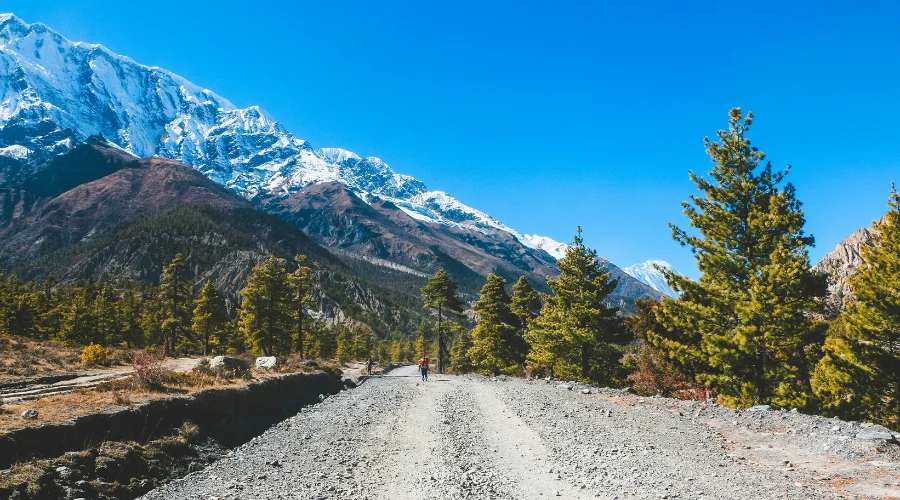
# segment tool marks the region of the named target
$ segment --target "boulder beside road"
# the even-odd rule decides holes
[[[257,357],[255,364],[257,369],[274,369],[277,365],[277,359],[273,355],[268,357]]]
[[[211,358],[209,364],[210,368],[216,369],[220,368],[230,370],[242,371],[249,370],[250,366],[248,362],[242,359],[225,356],[216,356]]]

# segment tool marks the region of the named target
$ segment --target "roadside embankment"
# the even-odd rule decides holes
[[[177,475],[192,470],[191,462],[204,463],[221,455],[223,449],[240,445],[258,435],[272,425],[298,412],[303,406],[320,401],[322,396],[337,393],[344,387],[340,377],[332,373],[318,371],[271,377],[237,387],[207,389],[190,395],[153,400],[124,410],[80,416],[69,421],[22,428],[0,434],[0,498],[77,498],[124,498],[137,496]]]

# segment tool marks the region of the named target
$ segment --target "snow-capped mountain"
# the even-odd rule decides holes
[[[672,268],[668,263],[662,260],[649,260],[642,263],[635,264],[624,268],[623,270],[630,275],[643,283],[660,292],[670,297],[677,298],[679,294],[667,284],[664,276],[656,267],[671,270]]]
[[[384,161],[374,157],[364,158],[340,148],[313,149],[307,142],[294,136],[259,106],[240,109],[227,100],[159,67],[147,67],[98,45],[70,41],[40,23],[28,25],[12,14],[0,14],[0,156],[23,161],[36,156],[60,154],[91,136],[100,135],[139,157],[164,156],[191,166],[250,200],[258,196],[286,196],[318,182],[340,182],[367,201],[375,197],[390,201],[415,219],[476,231],[491,230],[507,231],[528,248],[545,250],[558,259],[565,246],[542,236],[522,235],[487,214],[465,205],[443,191],[429,191],[420,180],[394,172]]]
[[[569,247],[569,245],[565,243],[561,243],[544,236],[532,235],[526,234],[518,239],[529,248],[537,248],[545,251],[557,260],[563,259]]]

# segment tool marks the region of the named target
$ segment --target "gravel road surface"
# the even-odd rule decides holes
[[[209,467],[147,494],[147,499],[246,498],[373,499],[598,498],[783,499],[900,497],[899,446],[889,441],[856,440],[850,424],[832,426],[833,420],[775,411],[738,412],[713,405],[659,398],[641,398],[620,392],[557,382],[432,375],[428,382],[420,382],[414,367],[404,367],[326,400],[277,425]]]

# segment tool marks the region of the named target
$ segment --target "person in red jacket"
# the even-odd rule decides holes
[[[427,356],[424,356],[418,361],[418,365],[421,376],[422,381],[428,381],[428,372],[430,368],[430,361]]]

